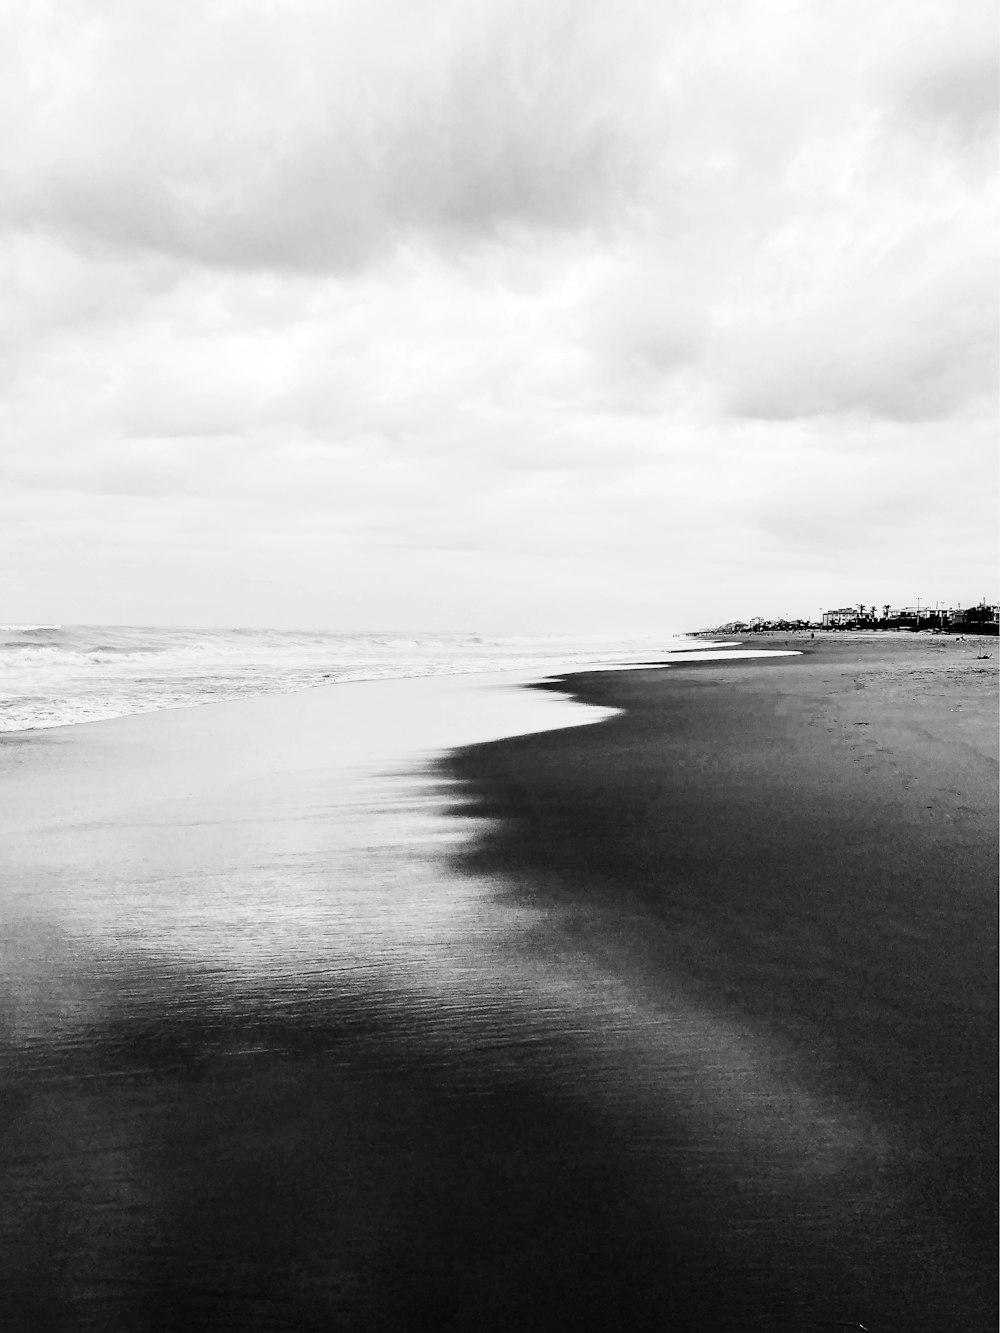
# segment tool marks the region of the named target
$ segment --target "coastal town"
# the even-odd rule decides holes
[[[819,629],[842,631],[926,631],[955,634],[996,636],[1000,627],[1000,606],[983,601],[973,606],[944,607],[939,604],[921,605],[918,599],[916,606],[894,607],[890,604],[859,604],[823,611],[819,620],[755,617],[745,621],[734,621],[714,627],[714,632],[740,633],[814,631]]]

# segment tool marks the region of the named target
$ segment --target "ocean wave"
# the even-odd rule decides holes
[[[368,679],[522,669],[554,670],[561,666],[625,660],[678,642],[679,636],[669,634],[657,639],[606,640],[591,636],[489,637],[479,634],[290,630],[239,628],[217,630],[116,626],[17,625],[0,628],[0,731],[9,732],[64,725],[262,694],[296,691],[320,685]]]
[[[13,633],[29,633],[45,631],[56,631],[61,630],[62,626],[58,624],[0,624],[0,632]]]

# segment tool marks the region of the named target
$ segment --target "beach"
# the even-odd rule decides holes
[[[626,713],[590,731],[504,742],[463,753],[449,766],[480,792],[476,812],[494,820],[469,863],[504,875],[513,895],[562,905],[590,964],[624,981],[691,1088],[678,1096],[663,1076],[656,1111],[694,1151],[678,1193],[720,1247],[718,1281],[733,1283],[713,1318],[738,1324],[730,1299],[741,1285],[758,1318],[769,1301],[807,1327],[809,1317],[862,1321],[870,1328],[992,1327],[996,1181],[995,1126],[996,659],[987,640],[960,642],[932,636],[766,635],[761,644],[800,649],[802,658],[675,667],[664,673],[575,677],[568,683],[580,699],[623,707]],[[683,1273],[673,1290],[682,1326],[697,1326],[695,1309],[712,1310],[713,1292]],[[696,1028],[674,1039],[671,1016],[680,1007]]]
[[[800,655],[574,674],[532,685],[530,674],[363,682],[11,736],[3,741],[3,1104],[0,1322],[9,1329],[802,1329],[841,1319],[879,1330],[985,1329],[994,1325],[995,1143],[996,660],[974,642],[927,636],[770,636],[746,646]]]

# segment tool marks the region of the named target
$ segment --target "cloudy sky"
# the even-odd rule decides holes
[[[997,33],[993,0],[92,0],[1,0],[0,14],[0,620],[654,632],[758,613],[806,615],[843,602],[995,599]]]

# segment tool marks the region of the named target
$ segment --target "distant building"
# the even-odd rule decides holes
[[[857,622],[859,618],[859,611],[856,606],[825,611],[822,616],[822,624],[824,628],[838,627]]]
[[[1000,623],[1000,606],[983,602],[973,607],[942,607],[939,603],[909,607],[870,603],[831,609],[822,613],[821,624],[823,628],[837,630],[884,631],[931,631],[940,633],[997,634]],[[723,632],[732,634],[776,632],[797,633],[819,627],[818,623],[803,619],[767,618],[758,615],[746,620],[732,621],[706,632]]]
[[[939,604],[893,607],[888,604],[845,607],[828,610],[822,614],[822,627],[830,629],[900,630],[931,630],[941,632],[963,632],[981,634],[996,634],[1000,616],[1000,608],[984,602],[975,607],[943,607]]]
[[[948,627],[952,632],[996,635],[1000,626],[1000,606],[982,603],[977,606],[952,611]]]

